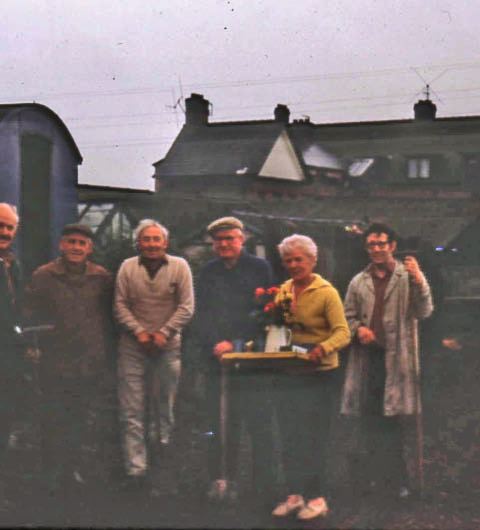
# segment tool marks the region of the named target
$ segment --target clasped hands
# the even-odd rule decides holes
[[[151,333],[146,331],[141,331],[135,335],[138,342],[142,348],[145,352],[151,354],[156,353],[160,350],[164,349],[167,343],[167,339],[166,335],[161,332],[155,332]]]

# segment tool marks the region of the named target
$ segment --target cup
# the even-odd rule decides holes
[[[232,340],[233,348],[233,352],[243,352],[244,348],[244,340],[240,338],[237,338]]]

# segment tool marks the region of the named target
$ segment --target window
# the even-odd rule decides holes
[[[430,178],[430,159],[426,158],[417,158],[408,160],[408,179],[426,179]]]
[[[354,159],[348,168],[348,173],[350,177],[359,177],[364,176],[367,172],[372,166],[376,160],[373,158],[357,158],[359,159]]]

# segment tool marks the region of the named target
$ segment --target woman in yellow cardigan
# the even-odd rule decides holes
[[[295,234],[284,239],[278,246],[282,262],[291,277],[280,288],[276,301],[291,300],[289,312],[286,316],[286,321],[292,331],[292,342],[307,347],[312,361],[316,364],[316,368],[307,372],[298,370],[279,375],[277,379],[276,406],[282,449],[283,463],[289,495],[274,508],[272,515],[282,518],[296,512],[298,519],[305,520],[324,515],[328,512],[324,471],[327,459],[326,455],[330,422],[336,394],[339,360],[338,351],[349,344],[350,334],[341,299],[336,289],[327,281],[313,271],[316,265],[318,249],[313,240],[307,236]]]

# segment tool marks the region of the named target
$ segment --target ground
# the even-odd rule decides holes
[[[158,488],[154,497],[144,492],[133,493],[122,489],[119,463],[105,482],[93,466],[84,473],[85,484],[72,482],[50,499],[39,486],[40,460],[38,428],[32,402],[26,404],[11,437],[5,474],[9,504],[0,512],[0,526],[23,526],[201,528],[310,528],[410,530],[419,529],[452,530],[467,530],[480,529],[480,481],[478,471],[480,465],[477,379],[478,363],[471,360],[466,365],[468,351],[461,356],[438,351],[425,364],[423,389],[424,403],[425,490],[422,498],[401,501],[385,492],[372,491],[370,495],[341,488],[331,503],[331,513],[325,518],[302,524],[292,518],[275,522],[270,515],[271,507],[249,495],[251,485],[249,443],[246,436],[242,445],[242,473],[238,480],[242,498],[235,504],[214,504],[207,502],[205,494],[208,484],[205,466],[206,436],[200,406],[204,381],[197,377],[196,370],[186,370],[178,401],[178,425],[172,445],[160,456],[165,463],[157,479]],[[94,448],[85,447],[85,451],[94,463],[96,456]],[[337,482],[348,486],[348,477],[340,474]],[[110,452],[114,456],[119,449],[118,444]]]

